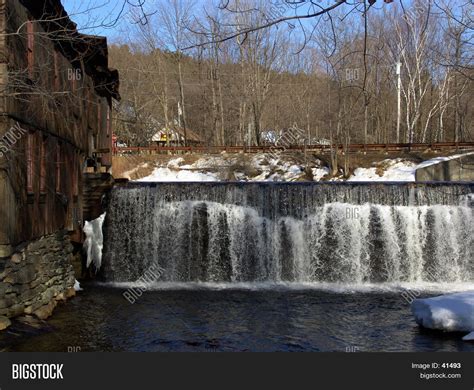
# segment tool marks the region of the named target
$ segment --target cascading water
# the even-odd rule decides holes
[[[327,282],[343,283],[422,282],[470,282],[474,280],[474,219],[471,194],[474,184],[391,184],[221,183],[168,183],[133,184],[112,189],[105,227],[105,247],[103,275],[108,282],[135,282],[153,265],[158,265],[165,271],[160,276],[161,282],[293,282],[304,283]]]

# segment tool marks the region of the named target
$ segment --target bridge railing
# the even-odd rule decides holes
[[[375,151],[384,151],[388,152],[399,151],[419,151],[430,150],[434,151],[449,150],[458,150],[463,151],[474,150],[474,142],[445,142],[441,143],[402,143],[372,144],[352,144],[346,145],[340,144],[331,146],[329,145],[310,145],[274,146],[270,145],[258,146],[161,146],[133,147],[114,147],[113,150],[114,155],[125,154],[153,154],[186,152],[191,153],[202,153],[217,154],[223,152],[232,152],[237,153],[241,152],[248,153],[294,151],[305,151],[326,153],[337,148],[338,151],[352,153]]]

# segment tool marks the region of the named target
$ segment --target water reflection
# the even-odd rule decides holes
[[[17,325],[0,335],[0,348],[12,351],[52,351],[67,352],[70,347],[79,347],[81,351],[310,351],[474,351],[472,343],[461,342],[461,335],[444,334],[418,329],[411,315],[409,305],[396,293],[338,293],[314,290],[296,291],[195,290],[148,291],[134,304],[129,303],[123,298],[121,289],[89,285],[84,293],[57,309],[54,316],[48,321],[50,328],[32,335]]]

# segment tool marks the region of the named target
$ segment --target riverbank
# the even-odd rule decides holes
[[[114,178],[125,178],[131,180],[156,181],[274,181],[326,181],[330,180],[343,181],[416,181],[415,172],[419,167],[425,167],[459,156],[455,152],[441,156],[434,152],[416,153],[374,153],[350,155],[346,158],[339,155],[336,170],[331,169],[333,163],[327,155],[307,154],[287,151],[283,153],[272,153],[242,154],[223,153],[216,155],[197,154],[171,155],[129,155],[125,154],[114,157]]]

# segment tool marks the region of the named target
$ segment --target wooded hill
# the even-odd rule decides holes
[[[139,24],[120,41],[109,47],[111,64],[120,71],[122,103],[116,106],[114,129],[120,140],[131,146],[147,145],[157,129],[179,127],[196,132],[204,145],[225,145],[262,144],[268,131],[278,131],[297,125],[311,144],[323,139],[341,143],[436,142],[474,140],[473,117],[473,69],[472,30],[462,20],[471,11],[460,8],[456,17],[428,7],[426,1],[414,1],[409,9],[402,10],[394,4],[370,11],[366,20],[359,15],[349,17],[333,12],[332,23],[315,23],[312,34],[303,41],[290,24],[263,29],[241,38],[218,42],[225,31],[222,14],[202,19],[197,26],[191,2],[170,0],[170,7],[159,8],[146,25]],[[397,62],[400,62],[400,125],[397,133]],[[213,43],[201,47],[203,25],[216,38]],[[182,23],[169,23],[176,16]],[[180,50],[187,45],[191,45],[190,50]]]

